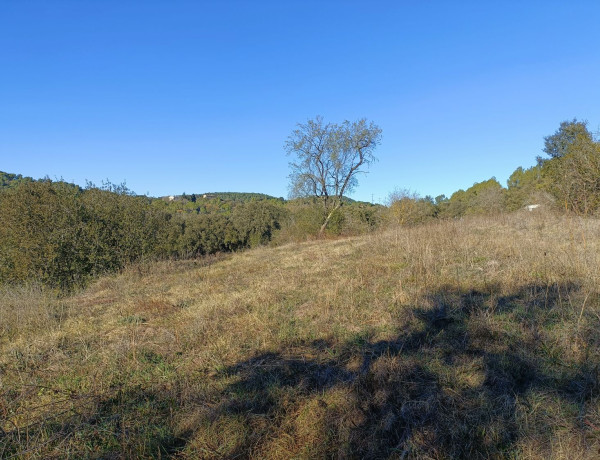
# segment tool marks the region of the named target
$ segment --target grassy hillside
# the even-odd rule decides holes
[[[195,260],[136,265],[119,274],[100,279],[84,291],[58,300],[37,286],[0,292],[0,457],[41,458],[405,458],[597,458],[600,447],[600,222],[530,213],[442,222],[345,239],[293,244]]]

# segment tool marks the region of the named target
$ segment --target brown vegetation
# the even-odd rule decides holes
[[[342,240],[308,242],[202,259],[131,266],[119,275],[105,276],[81,292],[59,300],[37,286],[0,292],[0,457],[5,458],[342,458],[597,458],[600,447],[600,221],[535,213],[435,222],[411,228],[398,228]]]

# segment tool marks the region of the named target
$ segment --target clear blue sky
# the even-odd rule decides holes
[[[541,151],[544,136],[553,133],[563,119],[587,119],[593,131],[600,126],[600,1],[359,1],[215,1],[1,0],[0,5],[0,170],[36,177],[49,176],[84,184],[86,179],[98,183],[107,178],[116,183],[124,181],[135,192],[154,196],[209,191],[242,191],[287,196],[288,161],[282,146],[295,125],[319,114],[332,122],[365,117],[381,126],[384,138],[376,154],[380,159],[360,181],[354,199],[382,201],[396,186],[428,195],[448,194],[494,176],[503,183],[517,166],[531,166]]]

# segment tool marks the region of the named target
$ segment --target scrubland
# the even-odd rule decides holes
[[[434,222],[410,228],[399,227],[352,238],[295,243],[197,259],[132,265],[118,274],[101,277],[85,289],[60,297],[38,286],[4,287],[0,293],[0,458],[257,458],[432,458],[599,458],[600,446],[600,222],[596,220],[532,212]]]

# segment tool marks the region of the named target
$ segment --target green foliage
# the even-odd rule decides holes
[[[381,225],[384,220],[385,207],[380,205],[375,205],[370,203],[360,202],[353,202],[341,208],[344,215],[344,224],[342,230],[342,234],[353,235],[357,235],[367,233],[376,230]]]
[[[487,215],[496,214],[504,210],[503,209],[504,197],[503,199],[504,189],[501,185],[495,178],[488,179],[490,180],[475,184],[467,190],[468,207],[466,213],[467,215],[472,214],[483,214]]]
[[[156,255],[158,236],[164,230],[167,221],[166,217],[151,207],[149,198],[141,196],[134,196],[124,187],[108,185],[101,189],[90,185],[82,195],[82,204],[86,213],[84,217],[86,237],[85,238],[90,247],[86,250],[89,255],[90,273],[94,274],[109,270],[118,269],[136,260]]]
[[[0,229],[0,282],[20,282],[30,279],[37,279],[47,284],[62,288],[68,288],[83,281],[86,277],[121,268],[132,261],[155,254],[158,233],[163,230],[166,219],[152,208],[147,198],[132,196],[125,187],[108,184],[102,189],[89,185],[85,191],[71,184],[44,180],[40,181],[24,181],[0,193],[0,211],[3,217],[3,224]]]
[[[22,182],[0,193],[0,213],[2,217],[2,224],[0,228],[0,281],[20,281],[30,278],[36,278],[46,282],[52,281],[60,285],[65,284],[74,278],[78,266],[82,264],[80,252],[77,248],[83,240],[80,215],[82,211],[78,201],[81,192],[77,188],[64,183],[47,181]]]
[[[506,205],[508,209],[513,210],[533,201],[539,202],[545,198],[544,194],[553,196],[564,209],[581,214],[597,213],[600,208],[600,144],[587,129],[587,122],[573,121],[563,121],[557,131],[553,134],[544,138],[545,144],[543,151],[550,157],[546,159],[538,158],[538,166],[525,170],[518,168],[509,179]]]
[[[185,193],[178,196],[174,196],[171,201],[168,196],[158,199],[153,199],[153,205],[160,209],[166,210],[171,213],[188,214],[211,214],[218,213],[231,214],[234,209],[247,203],[253,201],[267,201],[282,204],[286,201],[282,198],[276,198],[269,195],[258,193],[217,192],[213,193],[195,194],[189,195]]]
[[[286,215],[283,221],[281,231],[277,237],[278,242],[301,241],[316,237],[318,234],[322,223],[326,216],[322,205],[315,199],[297,199],[286,202]]]
[[[214,192],[210,193],[202,194],[197,195],[198,198],[209,199],[207,200],[215,199],[227,201],[231,201],[238,202],[242,203],[250,201],[267,200],[273,200],[283,202],[283,198],[277,198],[270,195],[259,193],[237,192]],[[205,194],[207,197],[203,198]]]
[[[417,194],[409,191],[397,189],[389,195],[388,200],[389,207],[388,216],[388,221],[395,225],[411,225],[420,224],[430,220],[437,215],[437,208],[433,201],[430,197],[422,198]]]
[[[561,122],[559,129],[552,135],[545,137],[544,140],[545,146],[543,150],[550,158],[560,158],[567,154],[571,145],[577,140],[579,142],[592,141],[593,139],[591,134],[587,128],[587,121],[580,122],[575,119],[571,121],[565,121]]]
[[[529,204],[536,204],[547,200],[543,196],[547,181],[547,176],[545,173],[547,168],[540,165],[537,165],[527,169],[519,167],[512,173],[507,182],[508,187],[505,193],[505,206],[508,211],[514,211],[520,209]]]
[[[202,215],[192,219],[185,219],[184,231],[179,244],[179,255],[183,257],[192,257],[237,249],[239,241],[230,220],[224,215],[214,214],[216,215]]]
[[[327,227],[327,233],[331,235],[341,235],[345,226],[346,220],[345,214],[341,208],[337,208],[330,213],[329,220]]]
[[[548,189],[566,209],[581,214],[591,214],[600,211],[600,143],[593,140],[589,134],[578,134],[561,157],[554,158],[544,163],[544,169],[550,180],[547,185]]]
[[[15,186],[22,182],[29,182],[33,180],[32,178],[28,177],[24,177],[20,174],[13,174],[0,171],[0,190],[10,187]]]
[[[281,222],[286,213],[284,208],[281,203],[276,202],[270,201],[251,201],[235,208],[232,213],[232,223],[237,235],[239,245],[243,247],[253,247],[266,244],[272,239],[275,231],[281,229]]]
[[[171,244],[177,246],[173,253],[181,257],[192,257],[220,252],[230,251],[267,244],[281,225],[281,221],[285,214],[284,205],[266,201],[252,201],[235,207],[230,214],[218,213],[194,216],[176,216],[172,225],[176,229]],[[178,238],[176,234],[177,230],[181,231]]]
[[[207,214],[186,213],[179,208],[172,212],[172,203],[135,195],[123,185],[105,183],[101,188],[89,183],[85,189],[64,182],[21,180],[15,175],[9,175],[10,185],[0,190],[0,212],[3,218],[0,228],[0,282],[19,283],[34,279],[61,289],[69,289],[92,276],[120,269],[136,260],[170,257],[193,257],[267,244],[272,239],[286,213],[283,202],[276,199],[257,199],[258,194],[245,194],[244,199],[251,195],[251,201],[223,202],[218,198],[219,207]]]
[[[451,195],[449,200],[439,202],[439,215],[442,217],[449,217],[453,218],[460,217],[467,215],[492,215],[504,211],[504,196],[505,190],[495,178],[475,184],[466,190],[459,190]]]
[[[379,228],[385,217],[385,207],[363,202],[349,201],[343,206],[332,212],[328,225],[324,232],[320,232],[323,221],[327,216],[321,203],[316,199],[295,199],[287,202],[285,206],[285,212],[280,231],[278,232],[276,240],[279,244],[291,241],[302,241],[324,235],[333,237],[343,235],[357,235],[367,233]]]

